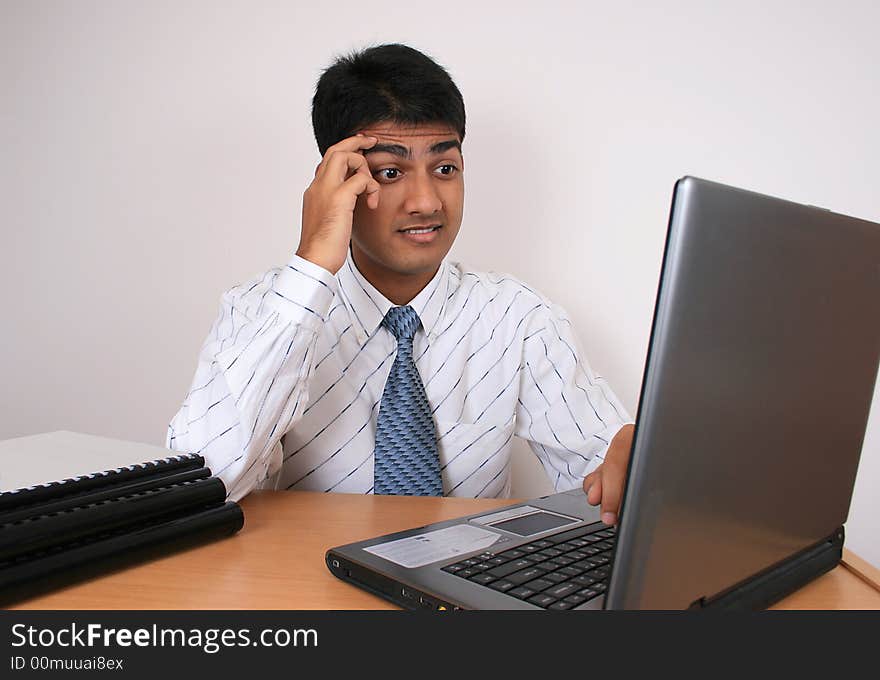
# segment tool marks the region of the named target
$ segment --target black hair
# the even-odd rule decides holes
[[[444,123],[454,129],[463,142],[465,134],[465,109],[461,93],[445,69],[423,53],[403,44],[387,44],[372,47],[337,58],[322,74],[318,81],[312,103],[312,123],[317,144],[322,157],[329,147],[368,125],[387,121],[402,124]]]

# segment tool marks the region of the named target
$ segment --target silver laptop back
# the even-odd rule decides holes
[[[686,176],[676,185],[645,373],[615,558],[605,608],[678,609],[713,600],[736,584],[779,563],[831,534],[846,521],[880,358],[880,225]]]

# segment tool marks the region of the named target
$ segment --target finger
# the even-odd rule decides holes
[[[361,195],[364,196],[367,207],[374,210],[378,207],[380,194],[380,184],[370,176],[370,179]]]
[[[380,194],[379,191],[379,184],[374,180],[375,186],[368,186],[368,187],[365,193],[366,197],[366,201],[368,208],[374,210],[378,207]]]
[[[582,484],[583,490],[588,495],[589,490],[595,479],[595,471],[585,476]]]
[[[323,171],[323,178],[336,183],[342,183],[354,173],[360,173],[364,174],[365,178],[372,180],[372,176],[367,159],[362,154],[351,152],[344,152],[340,151],[330,156]]]
[[[587,500],[590,505],[598,505],[602,499],[603,493],[603,481],[601,473],[593,473],[595,476],[593,481],[588,490],[587,496]]]
[[[617,524],[620,502],[622,496],[625,474],[625,466],[620,464],[612,464],[607,461],[603,466],[603,490],[601,504],[602,521],[609,525]]]
[[[370,177],[358,172],[353,175],[349,178],[341,185],[340,190],[349,200],[348,205],[349,209],[354,209],[358,196],[362,194],[367,194],[368,205],[371,198],[376,202],[378,198],[378,183]]]
[[[316,170],[315,176],[317,177],[328,164],[329,158],[339,153],[348,153],[359,152],[363,149],[369,148],[373,146],[378,142],[378,138],[364,135],[358,134],[344,139],[328,148],[323,157]]]
[[[328,148],[327,153],[334,151],[345,151],[350,152],[372,147],[377,143],[378,138],[357,133],[357,134],[344,139],[332,146]]]
[[[598,468],[590,473],[586,475],[584,479],[582,484],[585,494],[588,494],[591,487],[595,482],[601,475],[600,468]]]

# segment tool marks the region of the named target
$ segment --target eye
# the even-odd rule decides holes
[[[396,168],[385,168],[377,171],[373,174],[377,176],[381,179],[388,180],[393,180],[398,178],[400,171]]]
[[[454,175],[458,170],[457,166],[450,164],[445,164],[438,167],[438,169],[443,175],[448,176]]]

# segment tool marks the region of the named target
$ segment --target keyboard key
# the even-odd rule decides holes
[[[579,547],[570,542],[565,542],[567,543],[562,543],[555,546],[557,549],[561,550],[566,553],[575,550]]]
[[[580,595],[574,594],[566,597],[564,599],[565,602],[568,602],[575,606],[581,604],[587,600],[587,598]]]
[[[534,541],[531,545],[537,546],[540,549],[551,547],[555,544],[547,539],[541,539],[543,540]]]
[[[500,553],[500,557],[512,559],[523,557],[525,553],[517,549],[513,549],[505,552]]]
[[[551,572],[543,574],[542,578],[549,580],[555,583],[558,583],[569,580],[569,576],[560,572]]]
[[[591,587],[599,593],[605,592],[607,587],[605,583],[600,582],[595,584]]]
[[[553,558],[549,562],[562,566],[567,566],[571,564],[576,561],[576,560],[565,555],[561,555]]]
[[[547,556],[546,557],[550,558],[558,556],[562,554],[562,551],[558,550],[554,548],[545,548],[536,554]]]
[[[519,559],[503,565],[495,567],[489,570],[488,573],[498,578],[505,577],[516,572],[527,568],[533,566],[532,561],[524,559]]]
[[[502,565],[508,563],[508,559],[498,556],[500,557],[495,557],[487,561],[488,564],[495,565]]]
[[[521,585],[536,578],[543,576],[546,572],[544,570],[533,567],[530,567],[506,576],[506,579],[512,582],[516,585]]]
[[[587,527],[582,527],[548,537],[545,539],[555,544],[563,543],[573,539],[580,538],[587,534],[591,530]]]
[[[588,555],[578,550],[574,550],[569,552],[565,554],[565,557],[572,559],[574,561],[585,559]]]
[[[458,572],[464,568],[461,564],[452,564],[446,566],[442,568],[442,572],[443,571],[450,573],[454,573]]]
[[[570,577],[575,577],[579,576],[584,572],[580,569],[576,568],[572,566],[567,566],[558,570],[558,572],[566,575]]]
[[[501,592],[506,592],[514,588],[516,586],[511,581],[503,580],[498,580],[488,586],[491,588],[497,590]]]
[[[597,582],[596,578],[586,575],[581,575],[576,577],[572,580],[583,586],[591,586]]]
[[[560,611],[569,610],[577,605],[563,600],[562,601],[558,601],[550,605],[547,609],[555,611]]]
[[[463,568],[455,574],[464,578],[469,578],[474,575],[481,572],[470,568]]]
[[[518,547],[518,550],[527,553],[533,553],[541,550],[541,547],[530,544]]]
[[[543,579],[536,579],[523,585],[537,593],[542,591],[554,585],[554,583],[550,581]]]
[[[590,588],[586,588],[577,592],[577,595],[581,596],[585,598],[585,600],[591,599],[595,597],[600,594],[598,592]]]
[[[540,593],[528,599],[527,601],[540,607],[547,608],[557,600],[552,597],[544,595]]]
[[[497,579],[493,576],[487,573],[479,573],[469,577],[469,580],[479,583],[483,585],[487,585]]]
[[[554,586],[545,590],[544,594],[560,599],[575,593],[580,588],[577,584],[566,582]]]
[[[520,599],[527,599],[532,596],[536,594],[536,591],[528,587],[524,586],[519,587],[515,588],[508,591],[507,594]]]

